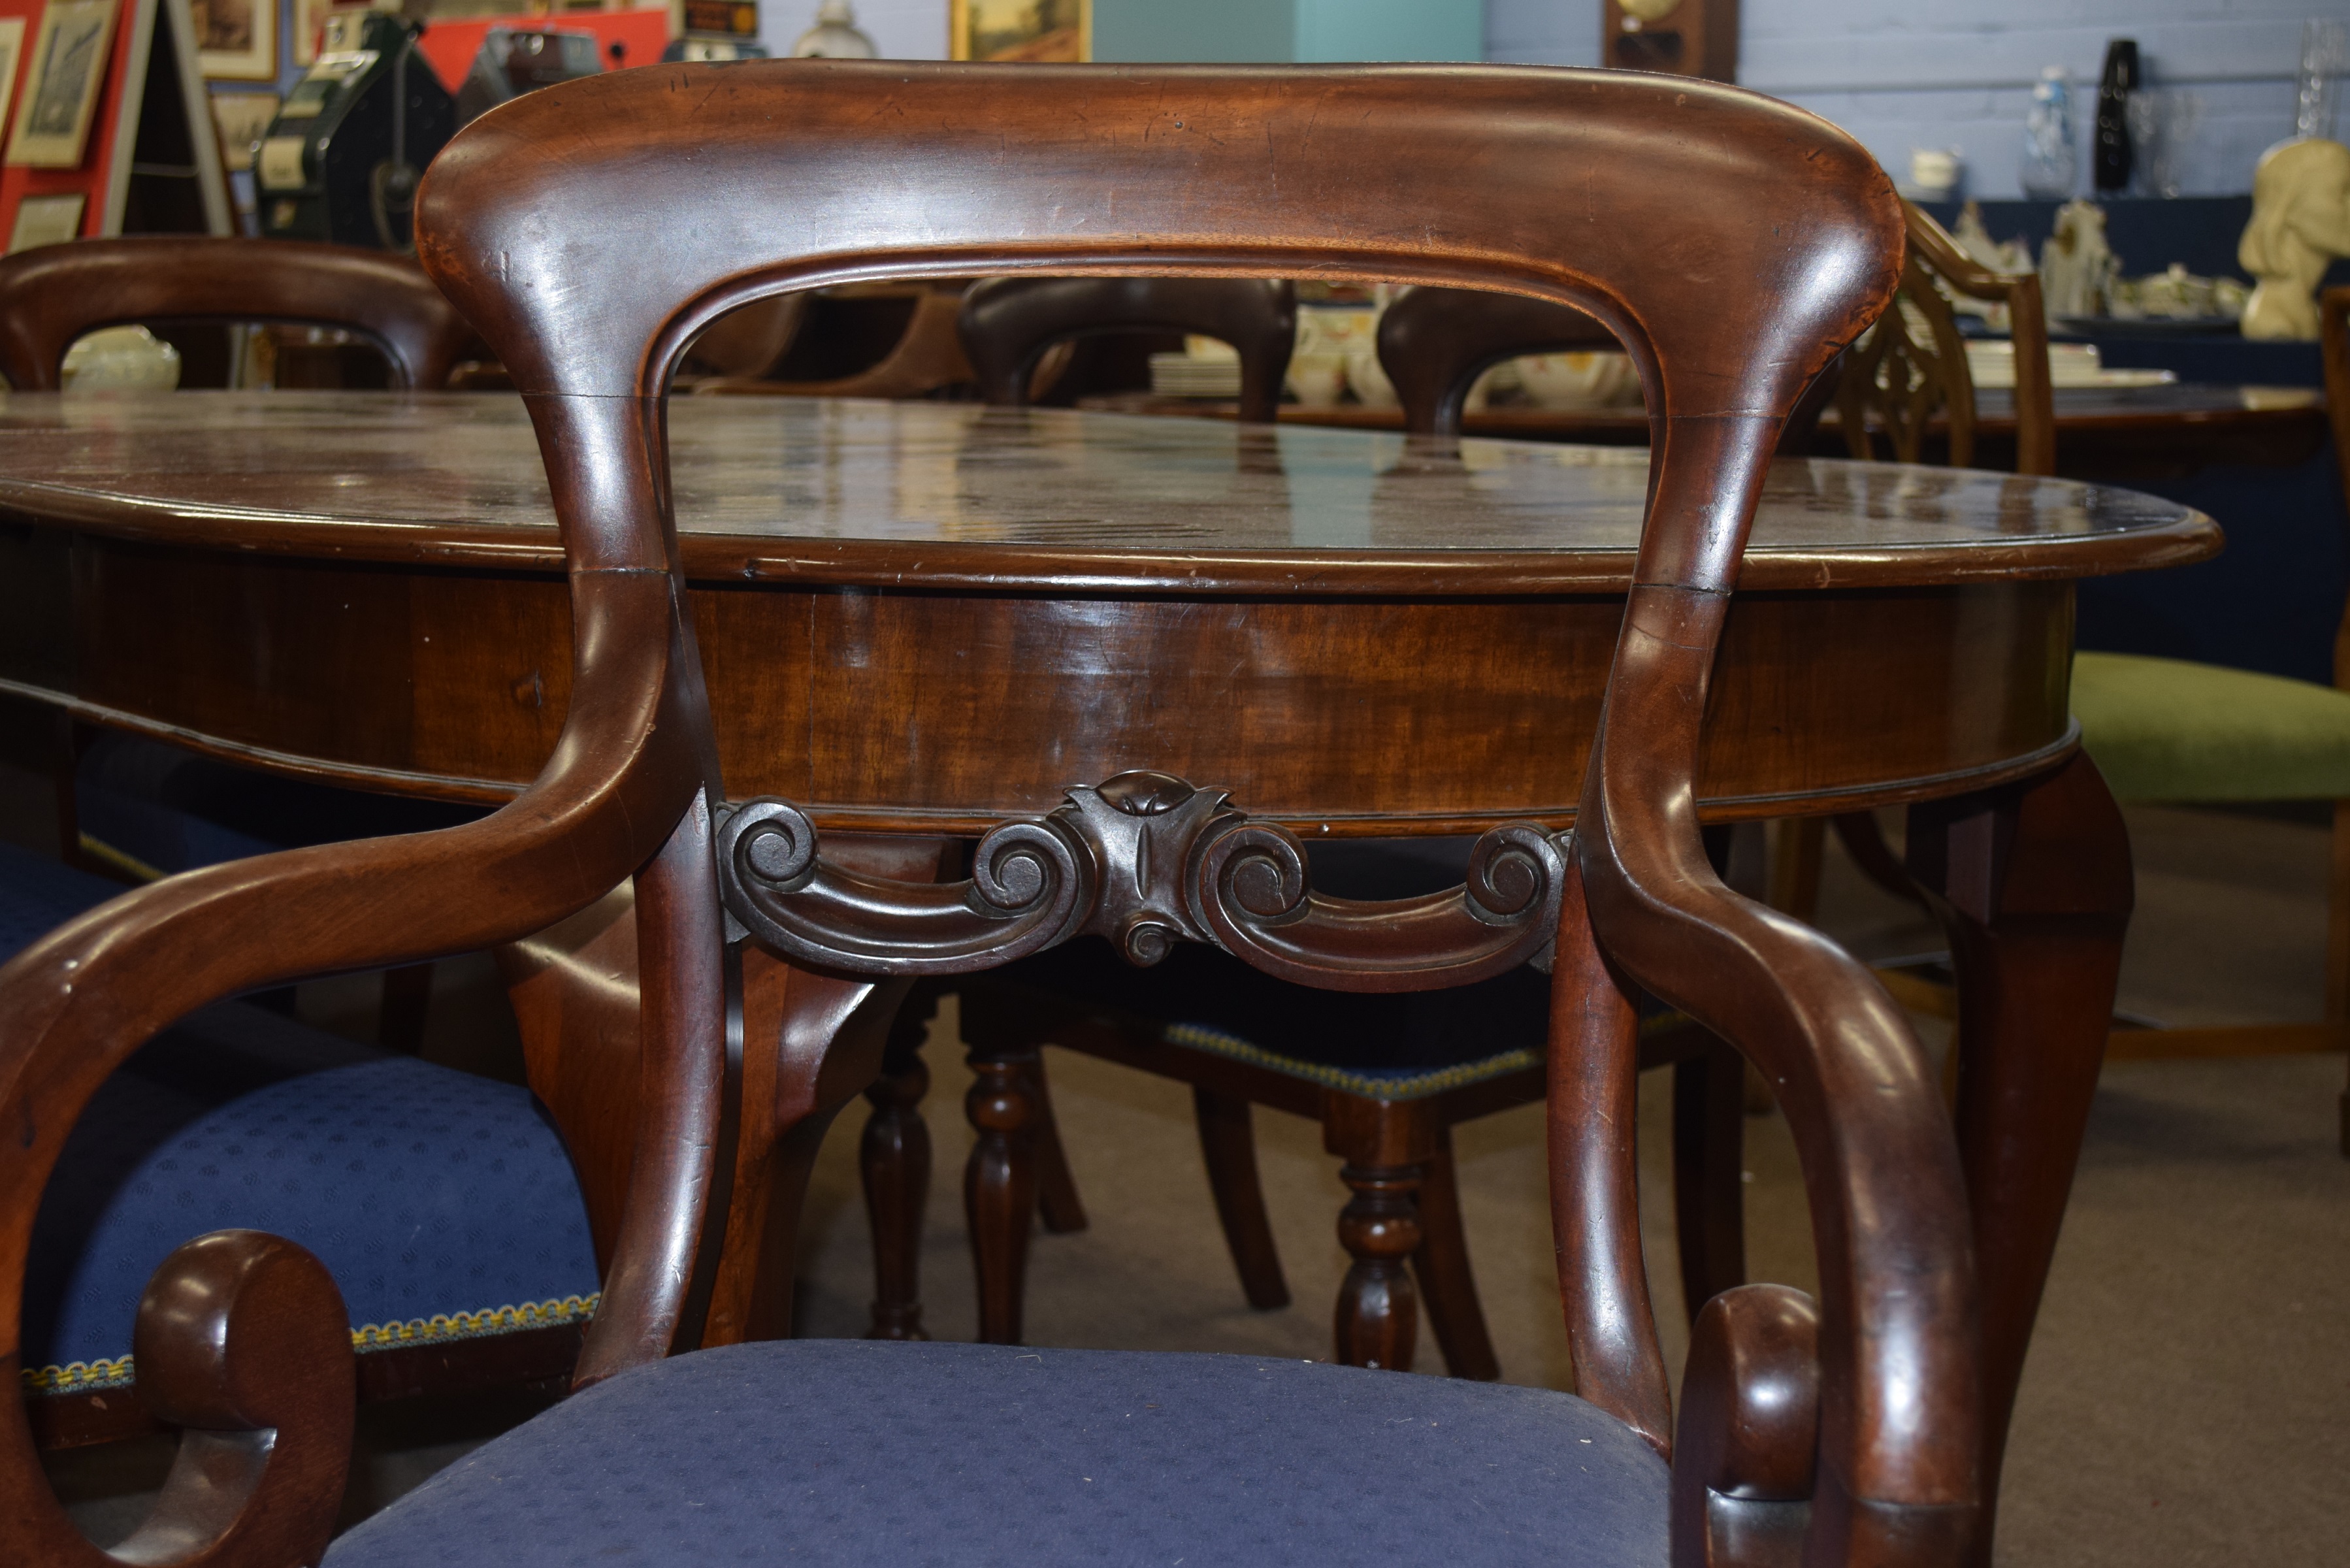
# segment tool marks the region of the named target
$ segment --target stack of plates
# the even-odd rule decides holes
[[[2099,351],[2094,344],[2057,344],[2049,346],[2051,383],[2054,388],[2113,388],[2165,385],[2177,381],[2177,373],[2165,369],[2109,369],[2103,367]],[[1981,389],[2012,389],[2016,383],[2012,342],[2009,340],[1970,340],[1966,346],[1970,373],[1975,386]]]
[[[1241,365],[1236,356],[1229,358],[1204,358],[1180,352],[1162,352],[1150,355],[1151,393],[1159,397],[1234,400],[1241,394]]]

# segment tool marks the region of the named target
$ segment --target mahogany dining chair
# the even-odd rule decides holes
[[[1950,1130],[1903,1014],[1840,949],[1721,887],[1699,844],[1692,779],[1706,685],[1773,443],[1808,381],[1890,298],[1899,208],[1875,161],[1827,122],[1734,88],[1633,74],[1479,68],[1116,68],[766,61],[613,73],[502,105],[451,142],[419,192],[419,254],[487,337],[532,406],[569,558],[578,667],[563,743],[528,794],[477,825],[197,871],[128,896],[46,938],[0,971],[0,1124],[32,1131],[0,1144],[0,1304],[20,1282],[22,1222],[80,1105],[136,1040],[214,995],[307,971],[484,944],[550,924],[640,866],[646,1104],[623,1236],[571,1399],[475,1452],[335,1542],[328,1564],[568,1563],[598,1552],[643,1560],[1362,1561],[1415,1541],[1455,1562],[1959,1563],[1976,1536],[1982,1421],[1968,1205]],[[1631,344],[1668,431],[1574,834],[1513,824],[1485,836],[1465,885],[1427,898],[1347,905],[1314,895],[1294,838],[1233,813],[1185,870],[1200,930],[1131,920],[1133,864],[1055,818],[1009,821],[979,842],[970,879],[943,885],[847,871],[800,807],[723,797],[678,567],[660,410],[671,370],[698,326],[746,299],[835,280],[947,271],[1151,272],[1170,266],[1251,276],[1342,265],[1351,276],[1490,283],[1576,303]],[[799,1340],[680,1350],[727,1060],[722,908],[758,942],[813,970],[883,977],[971,972],[1100,929],[1146,963],[1176,940],[1211,940],[1273,973],[1336,990],[1433,991],[1550,957],[1553,1204],[1577,1395],[1235,1357]],[[250,1233],[196,1240],[151,1285],[141,1323],[142,1395],[182,1428],[183,1473],[131,1556],[210,1565],[308,1561],[325,1542],[349,1408],[331,1283],[297,1248]],[[1711,1302],[1696,1326],[1677,1435],[1640,1266],[1630,1128],[1637,1022],[1627,986],[1642,987],[1734,1042],[1781,1084],[1812,1197],[1823,1296],[1745,1285]],[[19,1441],[0,1443],[0,1511],[36,1564],[104,1562],[67,1523]],[[1652,264],[1658,252],[1709,257],[1708,277]],[[1118,794],[1149,815],[1151,774]]]
[[[1177,277],[1053,278],[1006,276],[982,280],[965,296],[960,323],[962,340],[987,401],[1006,406],[1025,405],[1041,360],[1055,346],[1083,337],[1147,331],[1184,332],[1215,339],[1232,347],[1240,357],[1240,420],[1264,424],[1274,421],[1296,332],[1295,288],[1288,281]]]
[[[590,1216],[568,1152],[522,1088],[417,1059],[432,968],[418,963],[386,971],[382,1049],[361,1047],[247,1001],[224,1002],[163,1033],[109,1078],[76,1129],[33,1226],[21,1357],[27,1411],[43,1443],[66,1446],[139,1434],[152,1423],[132,1398],[134,1316],[147,1275],[193,1229],[258,1225],[293,1236],[323,1255],[343,1282],[365,1395],[379,1397],[566,1376],[598,1296],[597,1240],[610,1247],[611,1216]],[[357,330],[383,351],[395,387],[438,389],[473,331],[415,264],[382,253],[296,242],[155,236],[47,246],[0,260],[0,369],[19,390],[55,390],[64,353],[84,332],[125,322],[215,320],[330,325]],[[258,774],[84,712],[70,714],[58,791],[62,845],[71,858],[140,880],[295,846],[440,827],[477,818],[481,811],[363,794]],[[0,849],[0,952],[11,953],[121,892],[121,883]],[[479,1202],[484,1183],[500,1192],[495,1206]]]
[[[2323,1012],[2315,1022],[2135,1029],[2116,1037],[2137,1053],[2168,1056],[2253,1054],[2350,1047],[2350,606],[2346,606],[2334,645],[2334,682],[2331,687],[2257,671],[2148,656],[2085,651],[2076,652],[2071,698],[2085,743],[2120,801],[2154,804],[2332,801]],[[2345,496],[2350,496],[2350,288],[2334,288],[2322,296],[2322,353],[2334,448]],[[2350,1158],[2350,1093],[2341,1102],[2341,1148]]]
[[[0,374],[18,391],[56,391],[65,354],[82,335],[115,325],[173,322],[304,325],[350,329],[382,353],[393,390],[442,389],[473,331],[412,261],[383,252],[317,243],[211,236],[157,235],[77,241],[0,258]],[[282,847],[449,825],[476,813],[265,776],[116,726],[93,714],[64,718],[57,762],[59,839],[68,862],[133,881]],[[387,975],[382,1041],[411,1053],[419,1045],[432,981],[429,969]]]

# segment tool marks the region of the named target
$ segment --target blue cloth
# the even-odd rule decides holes
[[[125,1381],[137,1302],[152,1270],[180,1244],[219,1228],[252,1228],[287,1237],[317,1253],[334,1275],[366,1346],[504,1332],[586,1314],[598,1282],[582,1197],[563,1144],[526,1090],[357,1044],[251,1005],[230,1002],[202,1011],[143,1046],[103,1085],[71,1134],[36,1214],[23,1314],[25,1362],[37,1388],[68,1390]],[[23,851],[0,846],[0,959],[121,888]]]
[[[116,732],[99,736],[82,754],[76,772],[76,802],[79,830],[102,853],[109,850],[140,867],[165,874],[291,847],[434,829],[474,820],[489,808],[379,795],[261,774],[137,735]]]
[[[1508,1564],[1593,1568],[1667,1563],[1668,1469],[1627,1427],[1569,1394],[1420,1376],[1239,1356],[847,1341],[793,1341],[706,1350],[633,1370],[590,1389],[483,1447],[338,1540],[325,1568],[577,1567],[581,1564],[786,1564],[1050,1568],[1145,1563],[1313,1568],[1427,1558],[1452,1568]]]

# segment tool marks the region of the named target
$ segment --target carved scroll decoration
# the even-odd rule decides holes
[[[1075,787],[1051,815],[1001,824],[979,841],[969,881],[932,885],[867,877],[826,863],[811,820],[790,803],[766,796],[730,809],[717,831],[720,889],[733,923],[785,956],[816,967],[864,974],[948,974],[990,969],[1085,933],[1100,934],[1138,967],[1159,962],[1179,940],[1211,942],[1273,976],[1330,989],[1384,992],[1432,989],[1480,981],[1530,961],[1545,966],[1558,916],[1567,838],[1531,823],[1503,824],[1477,841],[1462,888],[1414,898],[1367,903],[1314,893],[1305,848],[1290,832],[1232,809],[1223,790],[1201,790],[1166,773],[1129,772],[1093,787]]]

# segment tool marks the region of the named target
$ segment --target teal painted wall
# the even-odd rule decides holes
[[[1295,0],[1295,61],[1475,61],[1484,58],[1484,0]]]
[[[1093,21],[1094,59],[1104,62],[1271,63],[1293,60],[1296,20],[1289,0],[1095,0]]]
[[[1484,0],[1094,0],[1094,57],[1100,61],[1272,62],[1372,60],[1474,60],[1483,57]]]

